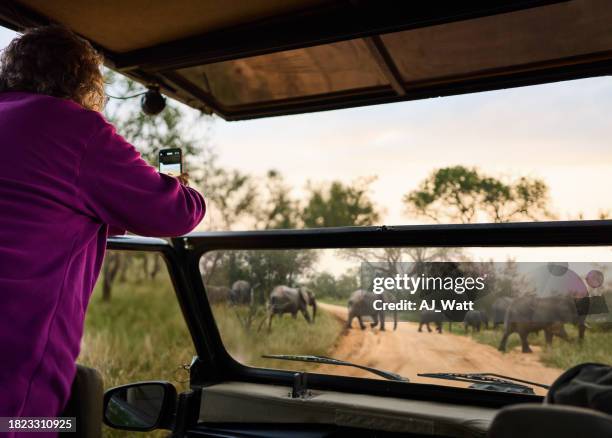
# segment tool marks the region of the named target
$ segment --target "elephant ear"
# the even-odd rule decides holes
[[[309,296],[305,289],[301,288],[298,289],[299,294],[299,298],[302,303],[303,301],[303,304],[308,305],[310,301],[309,298]]]

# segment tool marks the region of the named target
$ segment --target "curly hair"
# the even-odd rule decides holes
[[[68,29],[57,24],[29,29],[20,36],[13,39],[0,56],[0,92],[11,91],[20,91],[37,93],[71,100],[90,110],[102,111],[105,103],[104,82],[100,68],[103,62],[103,58],[88,41],[80,37]]]

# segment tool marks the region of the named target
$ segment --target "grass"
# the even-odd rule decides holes
[[[173,288],[166,274],[154,281],[144,280],[115,284],[111,302],[102,302],[100,291],[96,289],[89,306],[81,352],[78,362],[98,369],[103,375],[106,388],[143,380],[169,380],[181,391],[186,390],[188,375],[178,367],[190,362],[194,354],[194,348],[174,294]],[[271,332],[264,326],[259,333],[256,329],[263,314],[263,308],[258,314],[251,330],[245,330],[236,316],[237,310],[243,317],[248,309],[237,309],[224,305],[214,305],[213,310],[224,344],[232,356],[240,362],[252,366],[299,370],[311,370],[317,365],[260,358],[262,354],[300,354],[329,355],[342,333],[342,323],[326,312],[319,310],[315,324],[307,324],[300,314],[294,321],[289,315],[274,319]],[[593,322],[582,345],[577,342],[566,343],[555,337],[552,349],[544,347],[544,333],[530,335],[530,345],[543,346],[541,359],[547,365],[564,369],[585,361],[612,363],[612,334]],[[468,333],[477,341],[497,348],[502,335],[502,329]],[[104,426],[104,437],[110,438],[134,436],[134,433],[115,430]],[[508,342],[508,350],[520,346],[519,336],[513,333]],[[463,323],[453,323],[452,333],[464,335]],[[566,329],[573,339],[577,339],[577,329],[567,324]],[[345,306],[347,302],[324,299],[323,301]],[[167,436],[167,431],[146,435],[156,437]],[[444,330],[448,331],[448,323],[444,323]]]
[[[257,315],[251,330],[245,330],[241,325],[235,313],[237,309],[224,305],[214,305],[213,311],[219,327],[223,342],[229,352],[236,360],[251,366],[285,369],[309,370],[317,366],[312,364],[265,359],[260,356],[266,354],[282,354],[327,355],[334,347],[343,328],[342,323],[336,318],[324,311],[319,310],[314,324],[308,324],[301,314],[295,320],[288,314],[281,317],[274,317],[270,333],[264,323],[260,331],[256,331],[264,315],[263,308]],[[239,309],[240,314],[245,314],[248,309]]]
[[[161,275],[155,280],[141,280],[115,284],[110,302],[103,302],[97,286],[91,299],[87,314],[81,352],[77,362],[98,369],[103,376],[105,388],[145,380],[169,380],[181,391],[188,389],[188,374],[178,369],[180,365],[190,363],[195,351],[171,284],[167,275]],[[264,327],[258,334],[254,329],[248,332],[241,326],[233,308],[223,305],[216,305],[213,309],[225,345],[232,356],[241,362],[249,365],[283,369],[308,370],[312,368],[311,364],[262,359],[261,354],[328,354],[340,335],[343,326],[337,319],[323,311],[318,312],[315,324],[307,324],[300,314],[295,321],[289,316],[274,319],[271,333]],[[110,438],[134,436],[133,432],[115,430],[104,426],[103,437]],[[166,431],[146,435],[155,437],[168,436]]]
[[[128,282],[115,285],[111,302],[103,302],[97,287],[94,292],[87,313],[84,337],[78,363],[99,369],[103,377],[105,388],[145,380],[169,380],[180,390],[187,390],[187,373],[178,371],[179,364],[190,363],[194,352],[194,348],[174,294],[169,278],[160,278],[155,281]],[[104,437],[121,437],[134,436],[133,432],[118,431],[104,426]],[[157,432],[154,436],[165,436],[168,432]]]
[[[582,343],[578,342],[578,331],[575,326],[566,324],[565,328],[571,340],[567,343],[558,337],[554,337],[552,347],[546,346],[543,330],[538,334],[534,333],[530,334],[528,339],[530,346],[538,346],[542,348],[540,358],[541,362],[548,366],[562,369],[566,369],[584,362],[596,362],[612,364],[612,332],[601,329],[597,323],[590,323]],[[500,326],[497,330],[484,330],[474,333],[470,330],[468,335],[478,342],[498,348],[504,331]],[[507,351],[520,347],[520,337],[515,333],[508,338]],[[465,335],[463,323],[452,323],[452,333]],[[444,328],[446,331],[449,323],[444,323]]]

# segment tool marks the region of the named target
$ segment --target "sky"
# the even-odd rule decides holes
[[[435,168],[454,165],[477,166],[486,173],[511,179],[526,176],[542,178],[550,187],[552,209],[560,219],[573,219],[582,213],[585,219],[595,219],[601,211],[612,211],[612,198],[608,193],[612,168],[611,134],[612,78],[603,77],[459,96],[238,122],[226,122],[216,117],[207,133],[223,165],[261,176],[269,169],[280,170],[299,196],[307,181],[322,182],[338,180],[348,183],[360,177],[376,176],[371,197],[384,211],[381,222],[388,224],[414,224],[421,220],[406,216],[401,199]],[[4,47],[16,34],[0,27],[0,48]]]
[[[388,210],[385,220],[387,224],[409,223],[415,220],[402,215],[401,195],[413,189],[435,168],[460,164],[478,167],[490,175],[514,178],[529,176],[543,178],[550,187],[552,208],[561,219],[575,218],[582,212],[585,218],[596,218],[599,211],[612,209],[611,198],[607,195],[612,164],[610,112],[612,108],[612,79],[606,77],[492,92],[309,114],[239,122],[216,121],[213,130],[213,140],[226,164],[255,173],[261,173],[268,168],[280,169],[294,185],[301,186],[308,178],[314,181],[338,179],[348,182],[359,176],[377,176],[373,197]]]

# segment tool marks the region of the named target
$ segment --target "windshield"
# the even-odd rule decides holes
[[[612,82],[606,77],[588,79],[435,99],[232,123],[218,121],[212,129],[219,160],[208,173],[208,217],[204,228],[222,230],[300,228],[339,226],[599,219],[610,218],[609,175],[612,167],[610,105]],[[492,373],[547,385],[570,366],[587,361],[612,363],[611,327],[607,311],[612,286],[609,268],[611,248],[508,248],[392,248],[364,249],[212,251],[201,257],[201,273],[225,347],[236,360],[249,365],[373,378],[380,378],[360,368],[265,358],[261,355],[305,355],[324,356],[395,373],[414,382],[468,387],[474,383],[423,376],[435,373]],[[438,285],[429,289],[417,284],[408,290],[393,280],[398,273],[409,282],[428,277],[452,277],[453,293]],[[474,284],[480,276],[483,283],[480,290],[456,293],[456,276]],[[385,305],[383,330],[381,313],[367,313],[381,299]],[[462,305],[439,309],[450,300]],[[373,291],[378,277],[383,291]],[[511,306],[511,319],[505,324],[506,313]],[[535,392],[542,395],[547,389],[536,386]]]
[[[547,388],[565,369],[582,362],[612,362],[612,320],[608,311],[612,303],[612,250],[607,248],[391,248],[283,250],[232,250],[207,252],[202,256],[200,264],[209,302],[226,348],[235,359],[250,366],[298,370],[358,377],[400,380],[376,370],[398,375],[414,383],[425,383],[510,392],[507,385],[496,385],[473,375],[484,373],[494,377],[519,379],[515,384],[531,387],[535,394],[545,395]],[[458,378],[449,374],[466,373],[472,376]],[[324,358],[348,362],[354,366],[333,362]]]

